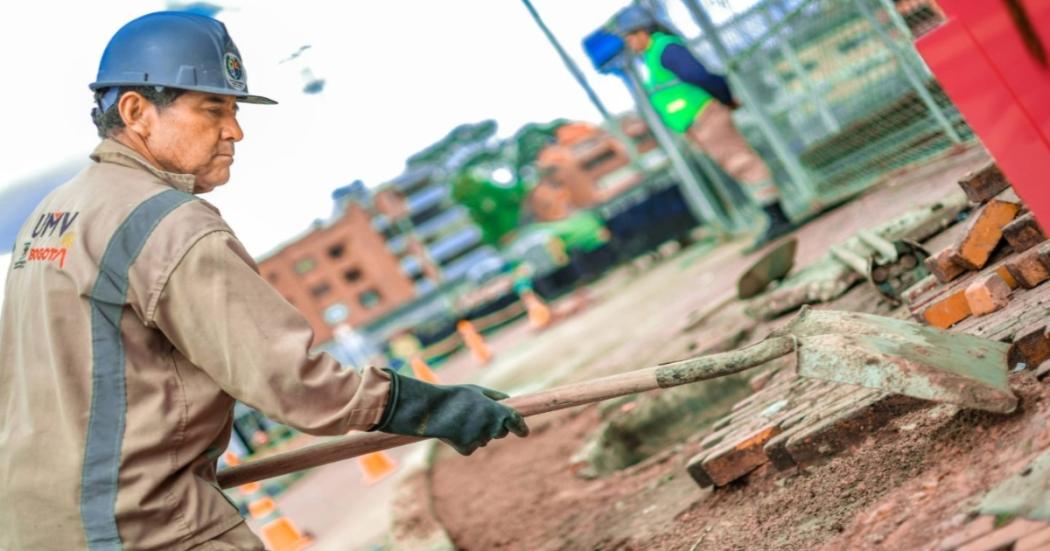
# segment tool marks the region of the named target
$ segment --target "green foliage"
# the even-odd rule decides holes
[[[491,119],[476,123],[459,125],[440,140],[408,158],[406,164],[410,169],[425,165],[434,164],[444,164],[459,147],[486,142],[495,135],[497,128],[497,123]]]
[[[514,231],[518,225],[526,192],[524,186],[517,180],[507,185],[499,185],[489,180],[480,178],[465,169],[456,175],[452,185],[452,198],[467,209],[472,219],[479,227],[486,242],[493,245],[498,245],[504,237]]]
[[[497,245],[518,227],[528,189],[535,180],[535,173],[529,169],[535,162],[543,147],[554,141],[557,128],[567,123],[567,119],[557,119],[550,122],[526,124],[508,139],[495,143],[491,141],[497,129],[496,123],[492,120],[460,125],[439,141],[410,157],[406,162],[409,168],[431,165],[440,165],[454,170],[451,176],[452,199],[467,209],[472,219],[481,229],[486,243]],[[499,169],[508,169],[513,175],[513,180],[505,184],[495,182],[492,174]],[[461,158],[465,147],[474,150],[468,157]],[[449,168],[450,161],[457,166]]]
[[[523,126],[509,141],[513,142],[515,146],[515,157],[513,165],[516,171],[520,172],[522,168],[535,162],[540,152],[545,145],[554,141],[556,129],[570,121],[563,119],[556,119],[546,124],[536,123],[530,123]]]

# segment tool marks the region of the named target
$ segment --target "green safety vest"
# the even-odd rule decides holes
[[[698,114],[713,97],[705,90],[697,86],[680,81],[676,75],[662,65],[661,58],[666,47],[672,44],[684,45],[683,41],[677,37],[658,32],[651,35],[651,44],[643,56],[648,72],[648,78],[645,84],[652,105],[668,127],[677,132],[684,133]]]

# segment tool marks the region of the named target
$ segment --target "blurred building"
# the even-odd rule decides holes
[[[527,199],[527,206],[539,221],[562,220],[575,209],[590,207],[604,202],[635,185],[641,180],[641,175],[631,166],[626,147],[606,130],[583,122],[574,122],[559,127],[556,132],[556,142],[546,146],[540,151],[536,164],[542,178]],[[621,118],[621,129],[631,139],[639,153],[648,153],[656,148],[655,140],[645,123],[636,117]]]
[[[381,230],[375,227],[368,203],[369,195],[363,184],[356,183],[333,193],[337,210],[329,221],[316,223],[305,233],[293,239],[259,260],[260,272],[286,299],[303,313],[315,331],[315,344],[332,340],[334,327],[345,324],[355,326],[364,325],[416,296],[413,282],[402,270],[397,256],[390,251]]]
[[[453,201],[449,184],[437,169],[426,166],[409,170],[391,182],[381,185],[375,192],[376,215],[372,224],[386,239],[389,252],[397,257],[402,272],[410,278],[418,295],[427,294],[441,284],[458,280],[468,275],[472,268],[489,263],[502,263],[498,251],[483,242],[481,230],[472,221],[466,208]]]
[[[504,264],[498,252],[482,242],[482,231],[472,222],[465,208],[452,201],[448,183],[436,177],[432,169],[424,167],[411,170],[370,192],[360,181],[332,192],[336,207],[330,220],[317,222],[306,232],[259,259],[260,272],[284,297],[304,314],[316,332],[315,345],[332,340],[338,326],[361,327],[434,290],[444,283],[457,281],[470,275],[472,269],[487,269]]]

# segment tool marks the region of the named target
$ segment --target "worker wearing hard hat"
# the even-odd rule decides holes
[[[91,156],[93,163],[43,200],[18,234],[0,321],[0,549],[258,549],[263,547],[216,485],[216,461],[230,441],[233,401],[239,400],[286,424],[312,434],[334,435],[357,429],[441,438],[465,454],[509,432],[524,436],[528,429],[519,413],[495,401],[506,395],[473,386],[434,386],[370,366],[360,373],[343,368],[329,355],[308,353],[313,335],[305,319],[259,276],[250,256],[213,206],[195,196],[226,183],[242,131],[237,120],[238,103],[274,104],[272,100],[248,93],[247,75],[239,53],[222,23],[208,17],[163,11],[133,20],[116,33],[103,53],[96,82],[93,119],[103,140]]]
[[[645,86],[654,109],[669,128],[685,135],[694,146],[705,153],[728,174],[745,186],[753,200],[762,208],[768,219],[766,229],[755,243],[764,244],[795,229],[784,211],[770,169],[743,137],[732,120],[731,111],[738,106],[724,77],[709,72],[691,53],[680,38],[667,31],[646,9],[632,4],[618,13],[614,19],[617,31],[631,50],[642,55],[647,71]]]

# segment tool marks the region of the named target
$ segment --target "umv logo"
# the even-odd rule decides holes
[[[57,229],[59,236],[63,236],[79,215],[79,212],[67,212],[57,211],[42,214],[38,220],[32,232],[32,237],[35,238],[54,235]]]

